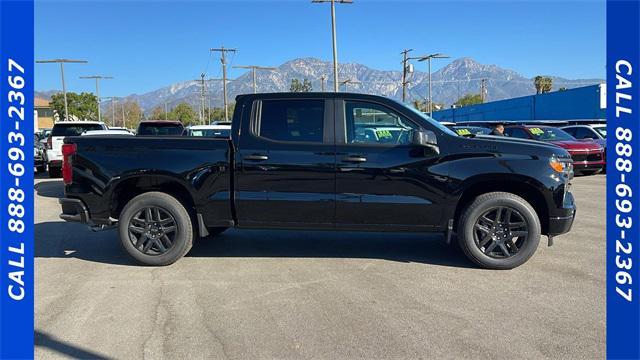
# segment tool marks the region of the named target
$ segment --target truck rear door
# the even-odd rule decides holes
[[[236,155],[235,203],[239,227],[318,227],[333,227],[335,219],[335,156],[333,106],[333,100],[320,97],[296,98],[287,99],[277,98],[255,100],[252,105],[245,110],[242,117],[242,130]]]

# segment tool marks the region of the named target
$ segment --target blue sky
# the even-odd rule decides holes
[[[331,60],[330,5],[312,4],[310,0],[280,1],[58,1],[36,0],[35,19],[35,59],[66,57],[88,60],[89,64],[65,66],[68,91],[94,91],[93,81],[79,80],[79,76],[97,74],[115,76],[114,80],[102,81],[101,96],[119,96],[150,91],[175,82],[197,78],[205,70],[210,77],[220,77],[219,60],[209,54],[208,48],[222,46],[238,48],[238,53],[230,58],[231,63],[237,65],[253,64],[275,66],[297,57],[314,57]],[[530,77],[539,74],[549,74],[572,78],[605,78],[605,1],[398,1],[354,0],[354,4],[337,6],[339,62],[358,62],[374,68],[388,70],[400,68],[400,50],[413,47],[416,53],[443,52],[455,58],[469,56],[480,62],[512,69]],[[60,89],[59,66],[39,63],[36,68],[36,90]],[[446,64],[450,59],[433,62],[434,71]],[[241,70],[230,70],[231,78],[243,74]]]

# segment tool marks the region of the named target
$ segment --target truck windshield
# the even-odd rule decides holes
[[[534,138],[535,140],[542,141],[560,141],[577,140],[572,136],[563,130],[557,128],[547,127],[531,127],[526,129]]]

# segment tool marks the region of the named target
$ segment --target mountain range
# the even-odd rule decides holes
[[[533,79],[525,77],[517,72],[494,65],[482,64],[470,58],[458,58],[432,74],[432,96],[434,103],[441,103],[449,106],[462,96],[471,93],[480,93],[481,79],[486,79],[487,101],[530,95],[535,93]],[[322,78],[325,77],[325,88],[329,91],[333,90],[332,73],[332,63],[314,58],[298,58],[284,63],[274,70],[258,70],[256,74],[258,92],[279,92],[288,91],[292,79],[308,79],[312,84],[314,92],[322,89]],[[401,71],[376,70],[358,63],[344,63],[339,66],[339,81],[350,80],[347,91],[380,95],[400,100],[402,96]],[[200,104],[200,83],[195,81],[183,81],[143,94],[133,94],[126,96],[127,100],[137,101],[147,115],[156,107],[166,105],[170,108],[182,102],[186,102],[196,107]],[[408,77],[410,82],[407,88],[407,100],[426,99],[428,91],[428,73],[414,70]],[[230,103],[237,94],[253,92],[253,79],[251,70],[239,77],[228,82],[228,96]],[[557,76],[550,76],[553,80],[553,91],[563,87],[567,89],[601,83],[603,79],[568,79]],[[222,82],[218,80],[205,80],[208,103],[215,107],[222,106]],[[48,98],[56,91],[36,92],[36,96]],[[110,106],[108,102],[102,103],[105,108]],[[341,91],[345,91],[345,86],[341,85]]]

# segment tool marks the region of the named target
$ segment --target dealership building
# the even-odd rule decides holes
[[[456,108],[452,108],[433,112],[433,118],[440,121],[458,122],[463,121],[504,120],[564,120],[587,119],[605,119],[606,103],[606,88],[604,83],[588,86],[547,93],[514,98]]]

